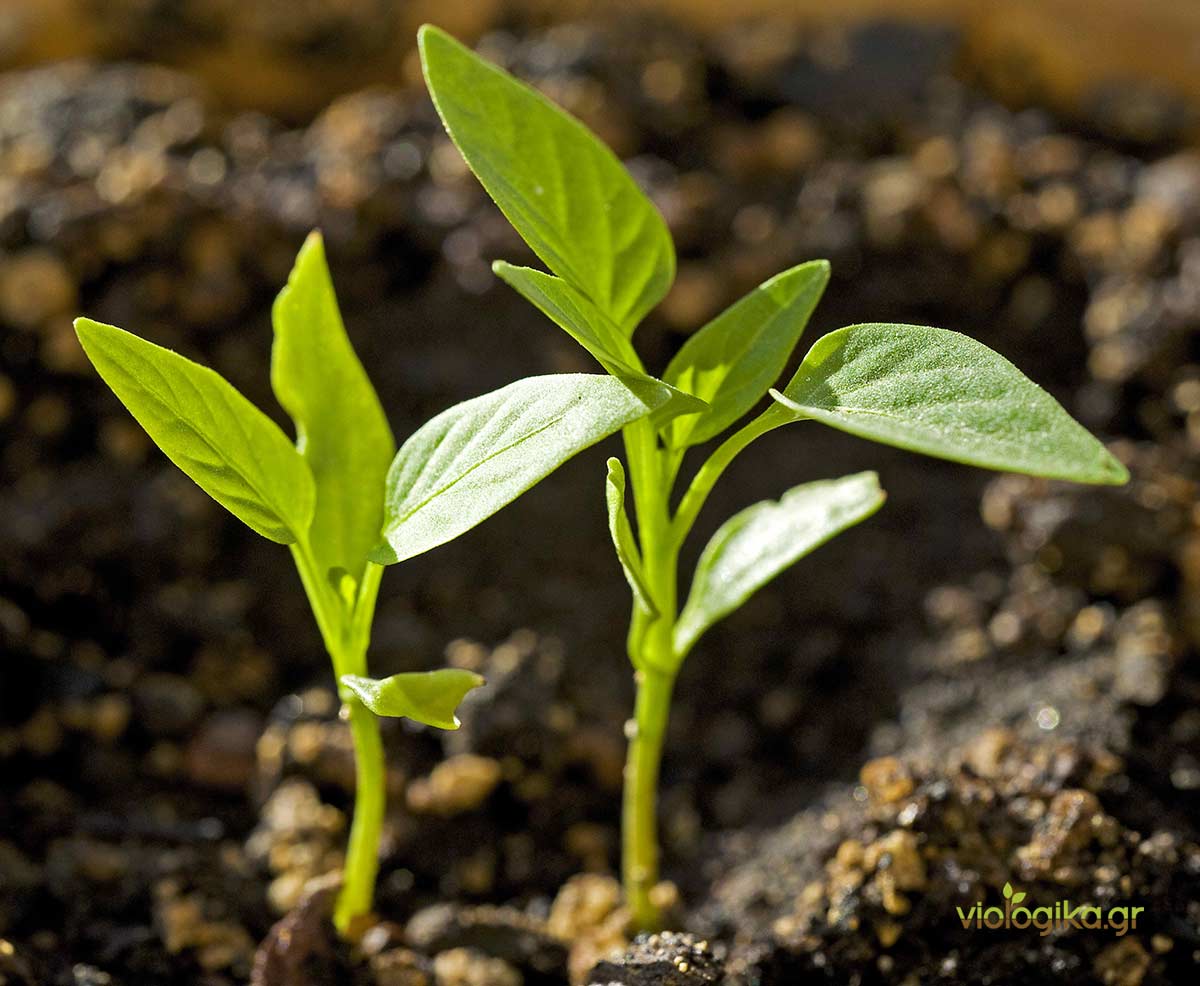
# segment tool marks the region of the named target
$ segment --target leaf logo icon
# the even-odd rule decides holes
[[[1020,904],[1027,896],[1026,892],[1014,890],[1010,882],[1006,882],[1003,888],[1003,895],[1005,899],[1010,901],[1014,905]]]

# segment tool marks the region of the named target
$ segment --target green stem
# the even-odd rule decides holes
[[[636,672],[637,694],[633,731],[630,739],[625,770],[622,823],[622,863],[624,888],[633,923],[640,930],[656,930],[660,925],[660,913],[652,898],[652,891],[659,879],[659,847],[657,829],[657,790],[662,751],[674,678],[672,674],[646,668]]]
[[[334,912],[334,924],[344,936],[356,917],[370,913],[378,868],[378,855],[386,805],[386,783],[383,748],[378,718],[355,698],[347,703],[356,764],[356,787],[353,819],[343,873],[343,883]]]
[[[356,697],[345,693],[339,682],[345,674],[366,675],[367,669],[366,651],[383,568],[368,562],[351,607],[330,586],[307,542],[292,544],[293,556],[332,664],[342,700],[348,709],[356,772],[354,813],[343,872],[343,884],[334,911],[334,924],[344,936],[350,930],[355,918],[370,913],[378,867],[378,853],[386,807],[386,781],[384,752],[378,719]]]
[[[794,420],[796,416],[781,413],[774,405],[725,440],[705,462],[695,476],[680,503],[671,526],[672,539],[678,548],[691,530],[712,488],[737,455],[756,439],[762,435]]]
[[[670,454],[660,449],[653,426],[642,420],[626,430],[626,442],[646,584],[658,614],[653,618],[635,602],[629,642],[630,655],[635,671],[637,695],[625,769],[622,824],[622,865],[625,894],[633,923],[639,930],[656,930],[662,920],[651,894],[659,879],[659,847],[657,827],[657,787],[676,664],[672,648],[673,628],[677,612],[677,547],[672,543],[668,510],[674,469]]]

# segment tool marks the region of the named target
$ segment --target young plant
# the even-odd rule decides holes
[[[445,410],[416,431],[397,452],[385,414],[343,326],[319,234],[308,238],[273,309],[272,389],[296,428],[296,442],[216,372],[118,328],[81,317],[75,324],[82,347],[104,380],[166,455],[213,498],[264,538],[289,546],[336,677],[352,733],[357,773],[354,813],[335,922],[343,932],[371,907],[385,803],[383,748],[376,716],[402,716],[442,729],[457,729],[456,709],[467,692],[483,683],[481,677],[461,668],[399,674],[379,680],[368,677],[366,656],[383,566],[411,558],[467,532],[545,477],[574,454],[669,402],[669,388],[640,388],[638,396],[618,380],[604,375],[572,374],[530,377]]]
[[[659,878],[655,793],[672,688],[681,664],[701,636],[774,577],[829,539],[873,514],[885,500],[874,472],[798,485],[778,499],[753,505],[724,522],[704,548],[681,608],[677,584],[679,552],[715,482],[738,454],[761,435],[792,422],[813,421],[887,445],[976,466],[1087,483],[1124,484],[1127,470],[1049,396],[1004,358],[969,337],[937,328],[890,324],[852,325],[819,338],[781,392],[773,389],[829,279],[829,264],[817,260],[780,272],[693,334],[667,366],[660,381],[706,405],[671,417],[642,417],[623,428],[637,527],[636,536],[626,511],[627,470],[617,458],[609,459],[606,494],[612,541],[634,598],[627,644],[638,691],[626,768],[623,810],[623,878],[634,922],[647,930],[660,922],[650,893]],[[436,28],[425,26],[418,37],[425,78],[445,128],[484,188],[551,273],[496,262],[494,272],[586,348],[606,370],[623,380],[651,381],[630,340],[639,321],[668,292],[675,270],[674,248],[664,221],[611,152],[582,125],[536,91],[485,61]],[[687,450],[726,435],[702,462],[676,504],[672,495]],[[727,435],[769,393],[767,408]]]

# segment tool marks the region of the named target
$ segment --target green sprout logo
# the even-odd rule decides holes
[[[1077,930],[1109,930],[1117,937],[1122,937],[1130,930],[1136,930],[1138,917],[1146,910],[1143,906],[1113,906],[1106,910],[1095,904],[1072,904],[1069,899],[1057,900],[1051,904],[1030,908],[1023,905],[1028,893],[1014,889],[1007,881],[1003,887],[1004,908],[984,905],[983,901],[976,901],[969,910],[957,906],[956,911],[963,928],[969,930],[1036,929],[1043,938],[1055,931]]]

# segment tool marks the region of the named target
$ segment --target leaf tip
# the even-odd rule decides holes
[[[1106,485],[1120,486],[1125,485],[1130,481],[1131,475],[1127,467],[1118,459],[1106,450],[1101,466],[1103,481]]]
[[[432,23],[426,22],[419,27],[417,33],[417,43],[423,64],[425,62],[431,44],[437,44],[454,43],[454,39],[445,31]]]

